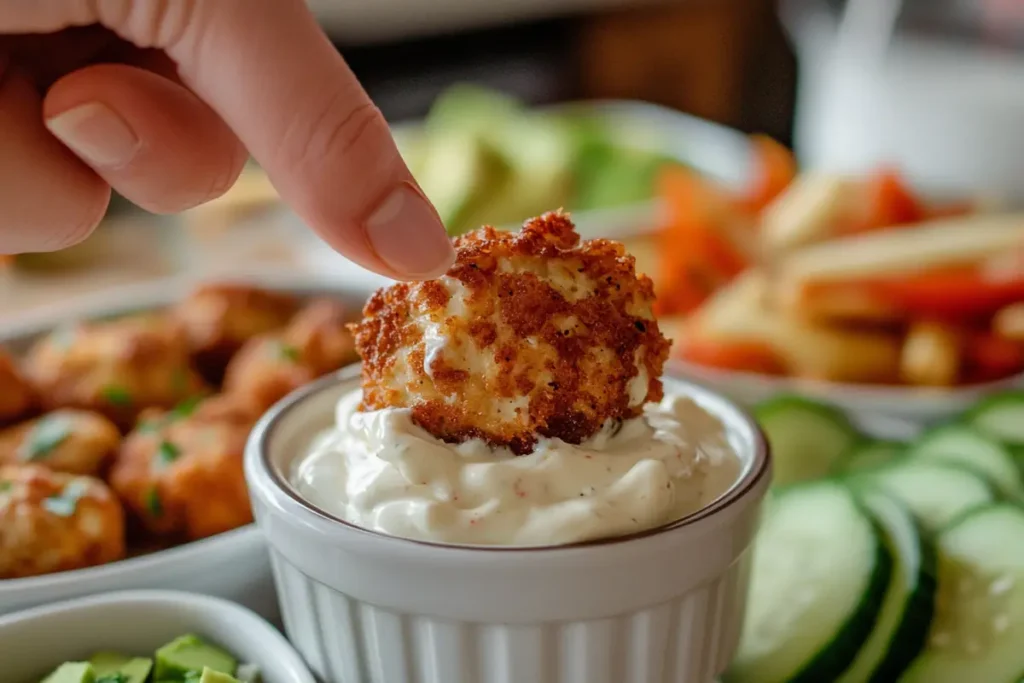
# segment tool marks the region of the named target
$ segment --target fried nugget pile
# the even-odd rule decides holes
[[[654,294],[651,279],[635,272],[634,260],[619,243],[603,239],[582,242],[567,214],[555,212],[527,221],[518,234],[485,227],[456,239],[457,263],[440,279],[417,283],[400,283],[377,292],[364,307],[364,320],[352,326],[362,363],[363,409],[409,408],[416,423],[436,437],[452,443],[478,438],[521,454],[530,453],[539,437],[555,437],[576,445],[597,433],[607,422],[639,416],[645,403],[663,398],[660,376],[670,347],[652,313]]]

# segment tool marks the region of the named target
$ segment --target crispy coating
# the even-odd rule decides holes
[[[109,476],[111,485],[134,516],[148,532],[167,538],[184,541],[200,539],[236,528],[253,521],[243,471],[243,452],[246,439],[258,415],[248,404],[233,397],[218,395],[201,401],[190,410],[180,407],[173,411],[147,411],[123,442]]]
[[[0,348],[0,424],[11,422],[22,418],[32,410],[36,402],[32,388],[19,371],[13,359],[7,352]]]
[[[254,338],[245,344],[228,365],[223,386],[225,392],[238,397],[261,411],[267,409],[290,392],[316,379],[318,375],[313,368],[302,361],[300,350],[284,341],[283,335],[272,333]]]
[[[26,360],[25,371],[46,409],[70,407],[101,412],[123,429],[129,428],[143,407],[169,407],[204,390],[204,383],[191,366],[186,340],[180,327],[161,315],[146,315],[78,325],[58,330],[33,345]]]
[[[172,314],[183,325],[197,369],[212,383],[219,384],[230,359],[248,339],[261,334],[282,329],[298,309],[298,300],[292,295],[239,284],[215,283],[199,287],[175,307]]]
[[[311,302],[299,312],[283,332],[262,335],[247,342],[229,364],[224,381],[224,392],[243,397],[260,411],[265,410],[289,393],[321,376],[358,360],[352,334],[347,328],[347,322],[351,319],[342,303],[327,299],[319,299]]]
[[[519,233],[505,233],[487,226],[456,240],[457,261],[444,277],[424,283],[401,283],[378,291],[365,306],[363,321],[354,327],[357,349],[363,360],[363,409],[410,408],[415,422],[437,437],[454,443],[476,437],[523,454],[532,450],[538,436],[557,437],[575,445],[596,433],[606,421],[639,416],[643,403],[662,399],[661,375],[669,346],[652,314],[654,295],[651,279],[636,274],[633,260],[616,241],[596,240],[581,242],[567,215],[557,211],[528,221]]]
[[[73,409],[61,409],[5,429],[0,430],[0,464],[30,462],[46,467],[51,470],[81,475],[98,476],[102,474],[119,446],[121,435],[116,425],[101,414]]]
[[[358,360],[353,336],[347,325],[353,317],[342,303],[328,298],[321,298],[310,301],[292,320],[284,332],[284,343],[298,350],[302,362],[309,366],[318,376],[337,370]]]
[[[22,464],[0,466],[0,579],[20,578],[99,565],[123,558],[125,554],[125,535],[124,512],[119,502],[107,486],[98,479],[54,472],[37,465]]]

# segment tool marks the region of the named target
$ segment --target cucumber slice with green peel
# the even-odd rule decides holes
[[[903,683],[991,683],[1015,681],[1024,667],[1024,511],[1014,505],[1003,503],[979,509],[966,515],[942,532],[938,540],[939,557],[937,606],[927,648],[899,680]]]
[[[969,510],[995,502],[998,496],[991,484],[982,476],[956,463],[909,458],[904,458],[889,465],[869,471],[852,475],[849,481],[859,488],[877,487],[900,501],[918,520],[927,531],[937,532]]]
[[[837,679],[837,683],[884,683],[895,681],[925,647],[933,616],[936,587],[936,551],[930,535],[923,530],[910,512],[897,500],[882,492],[867,490],[860,495],[860,500],[883,533],[883,538],[894,560],[893,572],[875,629],[851,666]]]
[[[859,503],[851,489],[838,481],[824,481],[779,489],[767,511],[755,546],[747,613],[737,655],[723,680],[729,683],[813,683],[835,680],[851,665],[875,629],[893,571],[893,559],[874,520]]]
[[[941,462],[949,462],[965,466],[986,476],[1002,495],[1019,501],[1024,495],[1024,487],[1018,467],[1012,453],[1003,445],[968,426],[960,425],[947,425],[933,430],[924,435],[911,446],[908,452],[909,457]]]
[[[843,413],[831,407],[795,396],[781,396],[769,400],[756,407],[754,412],[766,435],[772,450],[774,477],[772,482],[776,485],[784,485],[823,478],[836,469],[838,462],[862,437]]]
[[[964,422],[989,437],[1010,445],[1024,447],[1024,391],[1003,392],[981,401],[965,415]]]
[[[869,470],[892,463],[900,457],[907,448],[906,444],[894,441],[878,440],[880,441],[868,441],[854,446],[842,459],[840,465],[843,472],[849,473]]]

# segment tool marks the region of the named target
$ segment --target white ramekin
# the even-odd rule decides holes
[[[561,547],[497,548],[434,544],[391,537],[354,526],[305,502],[288,483],[287,473],[313,437],[332,424],[337,400],[357,385],[358,366],[300,389],[273,408],[258,424],[248,443],[245,466],[257,521],[271,545],[272,564],[287,633],[314,671],[331,683],[708,683],[725,668],[736,646],[744,608],[751,542],[771,473],[766,444],[753,420],[727,400],[693,384],[671,379],[665,383],[671,390],[685,392],[721,419],[742,462],[741,478],[719,500],[690,517],[660,528],[626,537]]]

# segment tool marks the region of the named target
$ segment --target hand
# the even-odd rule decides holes
[[[0,0],[0,254],[57,250],[87,238],[105,213],[112,187],[142,207],[158,213],[178,212],[220,195],[235,182],[249,153],[262,165],[285,201],[335,249],[365,267],[400,280],[439,276],[455,258],[436,211],[424,197],[398,153],[384,119],[300,0]]]

